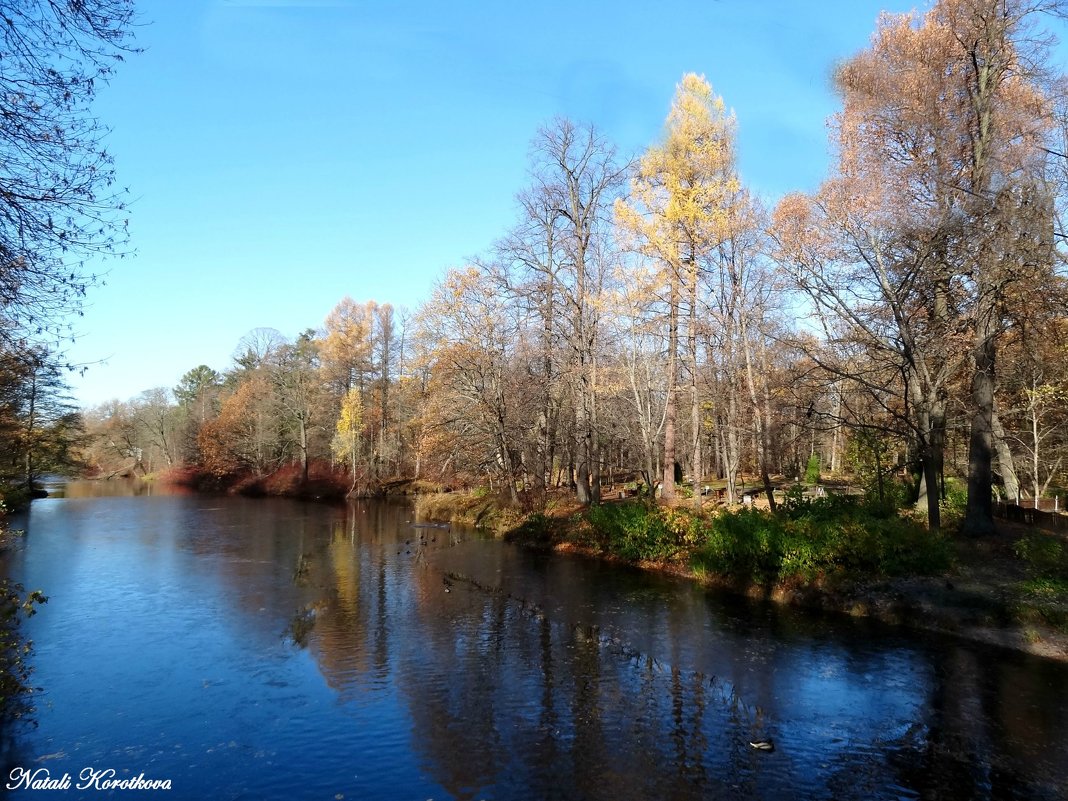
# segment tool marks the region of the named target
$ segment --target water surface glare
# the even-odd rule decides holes
[[[289,501],[160,494],[94,497],[76,484],[64,497],[35,501],[23,523],[28,535],[6,558],[7,573],[50,600],[25,626],[34,643],[37,727],[6,733],[4,782],[15,767],[72,775],[72,788],[42,794],[54,798],[102,798],[109,792],[75,787],[83,768],[114,769],[116,778],[170,779],[171,791],[114,791],[112,797],[190,799],[1049,799],[1068,798],[1068,665],[946,638],[724,598],[687,582],[575,558],[526,551],[467,532],[413,525],[409,506],[379,503],[326,506]],[[43,791],[18,788],[8,798],[40,798]],[[764,739],[775,744],[770,752],[749,745]]]

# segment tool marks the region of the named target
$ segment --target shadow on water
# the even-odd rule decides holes
[[[1068,669],[1058,663],[866,622],[821,617],[705,592],[694,584],[576,558],[526,551],[467,532],[418,525],[406,506],[372,503],[325,507],[286,501],[164,496],[44,501],[31,512],[27,542],[12,566],[30,583],[47,587],[54,600],[33,622],[49,709],[5,764],[55,764],[60,771],[112,760],[116,767],[174,779],[176,797],[516,798],[1055,799],[1068,781]]]

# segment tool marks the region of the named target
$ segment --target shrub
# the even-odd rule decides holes
[[[1014,548],[1018,557],[1028,563],[1038,577],[1050,579],[1068,579],[1068,544],[1056,535],[1037,531],[1029,533],[1015,544]]]
[[[911,506],[915,490],[912,484],[898,477],[888,476],[882,481],[882,495],[880,499],[878,484],[874,483],[866,487],[863,498],[864,504],[873,515],[885,517],[897,516],[899,511]]]
[[[35,614],[37,605],[46,603],[48,599],[38,590],[26,592],[22,586],[5,578],[0,578],[0,725],[32,714],[33,708],[30,697],[34,690],[30,682],[32,667],[30,663],[31,644],[20,631],[21,621]],[[6,511],[4,504],[0,501],[0,548],[5,547],[11,538],[21,533],[10,530],[3,518]]]
[[[601,504],[590,507],[585,514],[586,520],[595,531],[595,538],[603,549],[629,560],[669,560],[677,556],[681,548],[686,545],[692,531],[692,518],[641,503],[631,503]]]
[[[967,487],[965,483],[955,478],[946,478],[946,496],[940,500],[940,505],[944,524],[952,524],[963,520],[967,506]]]
[[[873,514],[866,505],[844,497],[808,499],[798,497],[785,503],[781,514],[775,515],[761,510],[747,509],[719,514],[711,522],[704,541],[693,554],[692,563],[697,570],[764,582],[801,578],[810,581],[826,575],[898,575],[912,573],[936,573],[949,567],[951,553],[948,541],[908,518]]]
[[[721,513],[712,518],[704,533],[704,541],[694,553],[691,562],[699,570],[752,580],[763,581],[772,580],[778,575],[783,556],[782,551],[783,538],[782,519],[766,511],[753,508],[745,508],[737,511]]]
[[[545,545],[551,543],[555,536],[556,520],[540,512],[527,515],[517,526],[506,531],[505,540],[529,544],[536,544]]]

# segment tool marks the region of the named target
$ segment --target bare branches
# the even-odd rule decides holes
[[[79,311],[83,296],[97,277],[82,272],[90,256],[121,253],[126,244],[125,191],[117,186],[112,160],[103,143],[107,130],[89,110],[97,87],[110,78],[115,65],[131,50],[128,43],[134,14],[132,0],[80,0],[64,4],[47,0],[9,0],[0,6],[0,138],[0,341],[10,344],[21,335],[54,340],[71,328],[65,316]]]

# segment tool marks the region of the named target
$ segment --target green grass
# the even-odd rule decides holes
[[[653,507],[640,503],[605,504],[585,511],[588,528],[585,544],[632,561],[648,560],[661,562],[686,560],[697,575],[715,575],[767,584],[796,579],[812,581],[833,575],[863,577],[939,573],[951,564],[951,543],[909,518],[882,512],[847,498],[791,499],[779,514],[753,508],[721,512],[708,518],[685,511]]]
[[[1033,531],[1021,538],[1014,546],[1017,556],[1026,563],[1037,578],[1068,581],[1068,543],[1058,535],[1040,531]]]
[[[1025,623],[1049,625],[1062,632],[1068,631],[1068,544],[1061,536],[1039,531],[1028,532],[1015,545],[1015,551],[1030,575],[1015,585],[1015,590],[1019,595],[1013,606],[1013,611],[1017,619]]]

